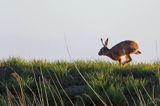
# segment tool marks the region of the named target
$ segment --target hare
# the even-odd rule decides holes
[[[105,43],[103,43],[103,39],[101,37],[101,41],[103,46],[100,50],[98,54],[100,56],[107,56],[111,58],[111,59],[120,62],[118,63],[123,65],[132,61],[132,59],[130,55],[131,54],[141,54],[141,51],[140,53],[138,45],[135,41],[127,40],[123,41],[114,46],[110,49],[108,47],[108,37],[107,40],[106,39]],[[123,57],[125,57],[125,61],[123,63],[122,58]]]

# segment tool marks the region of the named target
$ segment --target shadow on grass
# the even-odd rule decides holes
[[[129,77],[130,76],[136,79],[146,79],[155,78],[156,76],[156,72],[152,71],[147,71],[143,72],[145,71],[133,70],[114,70],[113,73],[115,76],[122,77]]]

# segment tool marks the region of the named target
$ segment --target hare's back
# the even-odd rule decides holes
[[[134,41],[128,40],[124,40],[126,41],[123,41],[119,43],[113,47],[112,46],[112,50],[117,51],[117,50],[120,51],[124,51],[124,49],[126,53],[131,53],[137,51],[139,49],[138,44]]]

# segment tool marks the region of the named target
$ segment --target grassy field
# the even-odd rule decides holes
[[[0,105],[7,106],[17,105],[42,106],[69,106],[73,105],[78,106],[84,106],[82,105],[90,106],[94,105],[103,106],[103,105],[114,106],[150,106],[160,105],[160,73],[159,71],[160,65],[159,61],[153,64],[139,63],[141,64],[132,64],[125,66],[120,66],[117,64],[107,63],[103,61],[86,61],[66,62],[64,61],[50,62],[38,60],[28,61],[18,58],[12,58],[0,61]]]

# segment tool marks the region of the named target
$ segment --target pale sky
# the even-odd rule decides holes
[[[113,61],[107,57],[99,57],[98,52],[102,45],[100,41],[101,37],[105,39],[109,36],[109,48],[110,48],[121,41],[126,40],[135,40],[139,45],[142,55],[132,55],[133,62],[151,62],[157,59],[156,50],[156,41],[157,43],[158,53],[158,57],[160,57],[160,0],[0,0],[0,59],[7,58],[10,56],[19,56],[26,59],[45,59],[53,61],[58,60],[69,60],[69,57],[66,48],[64,37],[64,32],[67,39],[68,45],[73,59],[83,59],[92,60],[97,59],[109,61]]]

